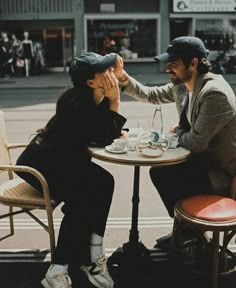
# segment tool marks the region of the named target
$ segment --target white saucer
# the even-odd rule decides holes
[[[111,153],[116,154],[122,154],[127,152],[127,148],[126,148],[123,150],[114,150],[112,146],[113,145],[107,145],[106,147],[105,145],[105,150]]]
[[[165,150],[159,149],[145,148],[142,150],[142,154],[147,157],[159,157],[163,155],[164,151]]]

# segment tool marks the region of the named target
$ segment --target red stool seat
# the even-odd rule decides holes
[[[232,199],[216,195],[196,195],[183,200],[178,203],[178,208],[185,214],[191,217],[203,220],[216,222],[236,220],[236,201]]]

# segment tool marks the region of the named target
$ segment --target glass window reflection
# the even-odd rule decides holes
[[[87,42],[87,49],[103,55],[109,53],[114,52],[118,53],[125,59],[131,59],[144,58],[148,57],[153,58],[156,54],[157,49],[156,45],[157,39],[157,19],[129,19],[103,20],[99,19],[93,20],[89,19],[87,22],[87,32],[88,37]]]

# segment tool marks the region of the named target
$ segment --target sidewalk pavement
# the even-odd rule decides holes
[[[38,75],[27,77],[20,77],[0,78],[0,89],[18,89],[25,88],[23,89],[32,88],[61,88],[70,87],[71,85],[70,77],[68,72],[46,72]],[[145,85],[153,86],[156,85],[162,85],[169,82],[169,77],[167,73],[159,73],[155,74],[144,74],[130,75]],[[236,85],[236,74],[225,74],[224,77],[231,85]]]
[[[4,79],[0,79],[0,89],[4,88],[15,89],[26,88],[63,88],[71,86],[71,82],[70,77],[68,72],[46,72],[38,75],[27,77],[12,77]],[[165,84],[168,80],[168,75],[163,73],[158,75],[153,74],[133,75],[136,79],[142,82],[143,84],[153,86],[151,85],[156,85]]]

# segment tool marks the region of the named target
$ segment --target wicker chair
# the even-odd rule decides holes
[[[172,247],[173,251],[177,251],[177,240],[182,228],[187,226],[202,239],[202,245],[206,245],[211,257],[210,263],[210,288],[218,288],[218,276],[221,274],[227,273],[234,269],[228,262],[229,255],[235,259],[235,255],[228,248],[229,243],[236,233],[236,203],[235,199],[236,193],[236,175],[233,179],[231,187],[231,194],[232,198],[223,197],[218,195],[198,195],[190,197],[178,202],[175,207],[175,215],[172,240]],[[205,232],[212,232],[212,238],[208,240],[205,236],[209,234]]]
[[[14,222],[13,216],[18,214],[25,213],[31,217],[49,233],[51,258],[55,249],[55,237],[53,219],[53,211],[59,203],[50,198],[48,185],[42,174],[38,171],[30,167],[12,165],[10,157],[10,150],[16,148],[21,148],[26,146],[26,144],[11,144],[7,143],[5,124],[4,117],[4,112],[0,111],[0,173],[5,172],[8,177],[1,177],[7,180],[0,184],[0,204],[8,206],[9,210],[7,214],[0,215],[0,219],[7,217],[9,217],[10,231],[11,233],[0,239],[0,241],[14,234]],[[42,186],[43,193],[39,192],[21,178],[12,176],[14,171],[25,172],[30,173],[36,177],[40,182]],[[47,217],[47,223],[45,224],[40,218],[31,212],[35,209],[41,209],[46,211]],[[15,206],[17,209],[13,210]]]

